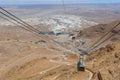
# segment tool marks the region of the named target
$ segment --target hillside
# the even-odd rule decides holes
[[[76,54],[80,53],[74,50],[78,48],[77,47],[81,48],[82,46],[80,41],[85,40],[85,46],[86,46],[90,45],[86,43],[90,43],[91,44],[97,40],[106,33],[114,26],[120,21],[116,21],[109,24],[101,24],[94,26],[86,28],[81,32],[74,32],[72,33],[77,33],[77,37],[76,40],[71,40],[70,34],[67,34],[67,37],[63,34],[59,36],[54,37],[49,35],[50,36],[44,35],[39,35],[39,37],[29,32],[23,30],[16,26],[1,26],[0,29],[0,80],[95,80],[99,77],[98,76],[99,71],[103,79],[104,80],[119,80],[120,78],[120,71],[119,73],[120,65],[119,67],[120,61],[120,45],[119,41],[120,33],[119,34],[120,25],[115,29],[115,33],[114,33],[114,31],[110,34],[115,34],[110,40],[110,42],[117,42],[112,44],[110,43],[104,43],[106,46],[106,44],[110,44],[105,47],[101,46],[102,48],[95,50],[87,56],[85,62],[86,66],[86,70],[85,72],[77,71],[76,64],[78,60],[78,56]],[[56,38],[56,41],[53,40]],[[84,47],[84,49],[88,49],[86,48]]]
[[[99,72],[100,72],[102,76],[103,80],[119,80],[120,78],[120,43],[112,43],[114,44],[110,44],[105,47],[103,47],[91,53],[86,60],[87,63],[89,63],[85,66],[89,66],[89,67],[94,73],[94,79],[92,80],[97,80],[98,71]]]
[[[115,21],[113,22],[104,24],[100,24],[90,27],[87,28],[79,32],[78,32],[77,36],[78,38],[82,37],[87,38],[92,38],[92,39],[101,37],[102,36],[108,32],[115,26],[119,23],[120,23],[120,21]],[[117,33],[118,32],[114,37],[113,36],[111,40],[114,40],[117,36],[118,38],[116,39],[120,40],[118,39],[120,34],[119,28],[120,30],[120,25],[119,25],[114,29]],[[113,31],[113,33],[114,33],[114,32]],[[93,37],[93,35],[94,35],[94,36]]]

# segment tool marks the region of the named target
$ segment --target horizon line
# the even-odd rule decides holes
[[[0,3],[0,5],[61,5],[63,3]],[[120,4],[120,2],[118,3],[119,2],[115,2],[109,3],[111,2],[107,3],[109,2],[103,3],[96,3],[92,2],[94,3],[65,3],[66,5],[70,5],[74,4],[72,5],[77,4]]]

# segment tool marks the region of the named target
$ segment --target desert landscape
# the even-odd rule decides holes
[[[10,19],[1,13],[0,14],[0,80],[120,80],[120,9],[120,5],[116,3],[117,4],[88,4],[70,5],[66,5],[66,10],[65,13],[61,5],[10,5],[2,5],[3,8],[16,16],[22,20],[28,24],[26,24],[14,21],[14,19]],[[79,55],[84,53],[85,71],[77,71],[77,63],[79,60]],[[29,25],[33,27],[28,30],[24,30],[28,28]],[[0,12],[6,13],[1,8]],[[22,27],[20,26],[25,26],[25,29]]]

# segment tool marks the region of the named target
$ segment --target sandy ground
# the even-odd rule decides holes
[[[119,80],[120,78],[119,79],[120,72],[118,71],[120,67],[119,64],[119,58],[120,48],[119,43],[114,44],[116,47],[110,45],[100,49],[94,52],[85,60],[86,66],[86,71],[82,72],[81,71],[77,71],[76,64],[77,60],[78,62],[78,57],[74,54],[65,48],[53,41],[52,40],[51,38],[40,35],[39,37],[35,35],[18,28],[10,26],[1,26],[0,29],[0,80],[94,80],[92,79],[96,80],[98,77],[98,73],[99,71],[103,78],[103,80]]]
[[[0,74],[1,80],[71,80],[79,80],[79,78],[83,79],[84,80],[89,80],[90,76],[91,76],[90,72],[86,71],[87,72],[77,72],[76,67],[77,56],[73,54],[71,54],[63,48],[57,44],[51,42],[50,44],[50,38],[45,38],[41,40],[44,40],[47,42],[40,42],[38,41],[42,38],[40,37],[34,36],[34,35],[28,32],[24,31],[22,33],[21,29],[12,27],[1,27],[1,32],[0,30],[1,35],[0,46]],[[79,77],[76,77],[77,76]]]

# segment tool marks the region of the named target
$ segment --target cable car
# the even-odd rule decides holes
[[[77,38],[73,36],[72,35],[72,40],[75,40]]]
[[[80,71],[85,71],[85,65],[83,61],[81,60],[79,60],[77,64],[77,70]]]

